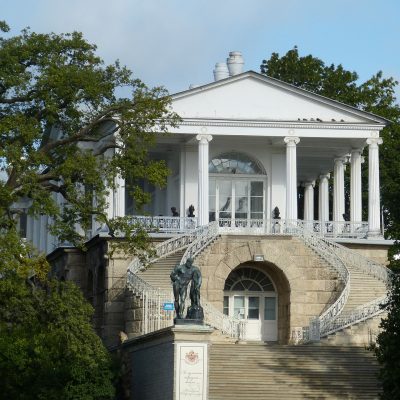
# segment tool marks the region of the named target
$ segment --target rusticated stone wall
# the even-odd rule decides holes
[[[317,256],[296,238],[287,237],[231,236],[226,235],[221,237],[196,259],[196,263],[201,269],[203,275],[202,296],[215,306],[222,312],[225,280],[232,270],[245,263],[266,272],[276,285],[278,296],[278,339],[280,343],[288,343],[291,330],[295,327],[308,326],[310,318],[318,315],[337,299],[342,284],[337,278],[336,274]],[[253,261],[255,255],[263,255],[265,261],[261,262]]]

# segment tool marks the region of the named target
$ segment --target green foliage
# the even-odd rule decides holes
[[[84,237],[76,232],[75,226],[79,224],[84,232],[91,228],[93,216],[102,224],[112,225],[114,232],[124,233],[130,243],[131,250],[145,247],[142,235],[136,235],[138,227],[127,224],[126,220],[109,221],[105,212],[105,198],[108,188],[115,188],[115,177],[120,176],[126,179],[127,189],[135,196],[138,207],[149,199],[140,188],[140,182],[144,180],[160,188],[165,184],[168,171],[164,162],[149,160],[149,149],[155,142],[155,132],[166,133],[169,126],[174,126],[179,118],[170,110],[170,100],[163,88],[150,89],[140,81],[131,77],[131,72],[117,62],[106,66],[96,54],[96,46],[86,42],[80,33],[60,34],[38,34],[25,29],[21,34],[13,37],[0,36],[0,176],[5,176],[0,182],[0,233],[14,229],[17,216],[21,211],[20,203],[30,204],[29,213],[33,215],[45,214],[52,218],[52,232],[64,240],[69,240],[80,246],[84,243]],[[122,90],[130,94],[128,98],[116,96]],[[0,25],[0,31],[8,31],[8,26],[3,21]],[[64,207],[55,201],[57,195],[63,199]],[[136,239],[138,246],[133,245]]]
[[[278,53],[273,53],[268,61],[264,59],[260,67],[262,72],[273,78],[279,79],[299,87],[375,114],[390,120],[392,123],[381,132],[383,143],[380,147],[380,160],[381,194],[385,220],[386,233],[388,237],[395,239],[400,238],[400,206],[398,193],[400,193],[400,139],[400,108],[395,96],[395,90],[398,83],[394,78],[384,78],[382,72],[379,72],[363,83],[359,83],[357,73],[345,70],[342,65],[327,65],[321,60],[311,55],[300,56],[296,46],[281,57]],[[364,192],[367,188],[367,180],[365,175],[363,187]],[[364,201],[365,207],[368,202]],[[394,252],[399,250],[394,248]]]
[[[104,400],[114,398],[113,382],[115,378],[114,369],[109,355],[91,326],[92,308],[83,298],[79,289],[72,283],[53,281],[47,281],[38,285],[11,272],[2,276],[0,280],[0,376],[0,390],[2,398],[23,400],[38,399]]]
[[[391,288],[389,294],[390,298],[387,309],[389,315],[382,321],[381,326],[383,330],[378,336],[376,345],[374,348],[377,358],[382,367],[379,376],[382,384],[383,392],[381,398],[385,400],[393,400],[400,399],[400,275],[397,274],[393,276]]]

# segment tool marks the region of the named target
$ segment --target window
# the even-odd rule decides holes
[[[257,161],[244,154],[237,152],[230,152],[224,153],[212,159],[209,163],[209,173],[234,174],[249,174],[266,175],[265,171],[261,164]]]

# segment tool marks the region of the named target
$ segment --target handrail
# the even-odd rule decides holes
[[[334,319],[325,325],[324,331],[321,330],[321,336],[327,336],[343,329],[349,326],[356,324],[380,314],[384,311],[385,306],[390,298],[386,295],[385,295],[360,306],[344,314],[339,315],[338,318]]]
[[[334,304],[318,317],[318,321],[313,320],[309,330],[312,331],[318,330],[317,337],[324,337],[339,330],[372,317],[384,311],[382,306],[387,300],[387,296],[381,297],[358,307],[345,314],[341,313],[350,293],[350,280],[349,278],[341,294]],[[362,271],[382,281],[389,286],[392,272],[384,266],[359,254],[354,252],[347,248],[326,238],[321,237],[317,237],[310,231],[304,228],[304,224],[299,224],[297,227],[298,236],[304,240],[306,244],[320,254],[323,255],[327,249],[342,261],[347,271],[348,271],[346,264]],[[313,237],[314,243],[306,239]],[[342,278],[343,274],[338,271]]]
[[[184,234],[178,235],[171,238],[158,244],[154,248],[155,254],[152,258],[147,258],[145,262],[141,261],[139,257],[134,257],[128,266],[128,271],[135,273],[145,270],[146,266],[152,263],[161,258],[167,257],[169,255],[188,246],[194,239],[198,233],[198,227],[197,229]]]
[[[309,231],[305,230],[303,226],[297,226],[293,225],[291,229],[294,234],[303,240],[306,245],[312,249],[330,264],[334,268],[341,278],[344,284],[344,287],[338,299],[325,311],[318,317],[318,323],[320,334],[325,331],[325,326],[327,325],[339,315],[343,309],[347,301],[350,291],[350,273],[343,259],[332,250],[334,248],[333,243],[324,238],[318,237]]]
[[[129,290],[141,297],[145,305],[142,334],[144,334],[173,325],[173,313],[163,310],[162,306],[163,302],[171,302],[173,296],[172,291],[167,291],[155,288],[142,279],[132,271],[128,271],[127,284]],[[245,334],[245,322],[221,313],[218,309],[206,301],[201,302],[204,313],[204,321],[210,325],[233,338],[243,338]]]
[[[217,237],[218,233],[218,226],[215,221],[211,222],[207,225],[199,227],[196,231],[196,236],[194,240],[189,244],[182,258],[180,263],[184,264],[189,257],[194,258],[198,254],[211,242]]]
[[[161,299],[173,299],[172,292],[165,291],[155,288],[135,274],[144,266],[137,257],[131,263],[128,269],[127,281],[127,285],[130,290],[143,298],[145,309],[143,313],[144,317],[142,334],[147,333],[154,329],[159,329],[173,325],[173,313],[166,314],[161,307]],[[181,235],[176,239],[180,245],[176,245],[173,238],[164,243],[168,243],[164,246],[156,246],[156,256],[149,262],[152,262],[183,247],[189,240],[190,242],[181,260],[181,264],[185,263],[189,257],[194,257],[218,236],[218,228],[217,223],[213,222],[207,225],[199,227],[194,231],[187,235]],[[224,333],[234,338],[240,338],[244,337],[245,331],[245,322],[226,315],[221,312],[215,307],[206,301],[201,302],[204,313],[204,321]]]
[[[194,230],[198,227],[198,217],[183,217],[161,216],[130,216],[130,221],[135,224],[139,224],[143,227],[148,231],[154,231],[164,233],[181,233]]]

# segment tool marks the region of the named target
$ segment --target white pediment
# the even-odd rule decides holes
[[[294,87],[278,80],[269,78],[257,73],[250,71],[243,74],[179,93],[172,96],[173,109],[184,119],[196,118],[215,119],[251,120],[272,121],[313,121],[322,120],[323,122],[342,121],[350,123],[384,123],[384,119],[331,100]]]

